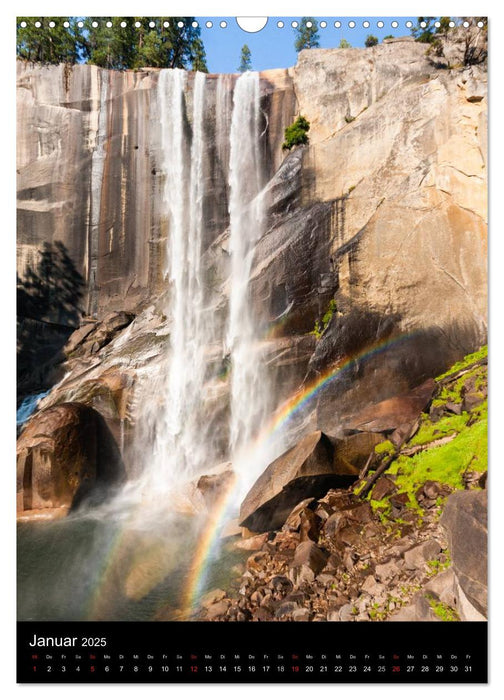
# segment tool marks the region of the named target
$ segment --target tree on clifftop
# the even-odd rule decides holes
[[[17,55],[20,59],[46,63],[72,63],[85,62],[106,68],[123,70],[143,67],[180,68],[207,71],[205,53],[200,30],[193,17],[138,18],[134,17],[38,18],[21,18],[17,22]]]
[[[206,54],[202,40],[198,36],[198,38],[194,40],[192,50],[193,50],[192,69],[194,71],[198,71],[204,73],[208,73],[208,68],[206,62]]]
[[[320,46],[319,42],[318,25],[316,20],[311,17],[303,17],[301,20],[300,25],[294,30],[296,35],[295,46],[296,51],[299,52],[304,49],[317,48]]]
[[[252,69],[251,52],[247,44],[244,44],[241,50],[241,57],[240,64],[238,70],[241,74]]]
[[[85,22],[87,33],[86,45],[88,62],[102,67],[122,69],[137,69],[141,67],[178,68],[191,68],[194,61],[201,68],[206,65],[199,26],[193,26],[194,17],[128,18],[102,18],[87,18]]]
[[[17,21],[17,32],[16,53],[19,58],[30,61],[52,64],[67,63],[76,63],[79,58],[82,43],[79,29],[75,18],[61,17],[43,17],[39,18],[19,17]],[[68,23],[68,27],[64,27],[64,23]],[[39,23],[39,28],[34,24]]]

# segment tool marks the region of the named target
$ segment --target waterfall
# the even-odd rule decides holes
[[[162,491],[189,480],[215,465],[215,457],[223,459],[221,434],[216,435],[215,423],[226,416],[225,401],[216,400],[227,386],[215,376],[215,351],[220,345],[232,360],[229,387],[229,457],[246,487],[267,464],[267,459],[254,453],[253,465],[244,458],[268,411],[268,391],[257,321],[249,300],[249,284],[255,245],[263,231],[264,203],[260,147],[261,123],[259,77],[257,73],[246,73],[236,81],[224,78],[217,84],[216,119],[217,153],[220,161],[227,150],[229,173],[229,278],[226,284],[229,295],[228,317],[226,327],[215,310],[215,299],[204,285],[203,245],[207,232],[204,217],[205,175],[213,145],[207,142],[205,129],[208,107],[206,97],[207,76],[197,72],[191,87],[187,72],[174,68],[160,71],[158,91],[163,175],[162,208],[167,224],[166,293],[164,311],[169,337],[162,361],[145,373],[142,394],[144,440],[138,440],[144,450],[150,444],[151,456],[146,470],[151,490]],[[186,108],[190,103],[192,86],[192,113]]]
[[[153,460],[150,471],[158,488],[168,488],[176,482],[185,480],[195,473],[201,461],[204,447],[199,430],[204,372],[205,325],[202,321],[203,309],[203,292],[201,258],[202,237],[203,167],[205,145],[203,128],[206,78],[201,72],[195,75],[193,95],[192,136],[190,148],[188,144],[184,94],[187,78],[186,72],[179,69],[161,71],[159,79],[159,100],[161,127],[162,166],[165,177],[163,193],[163,207],[168,216],[168,250],[165,278],[169,286],[166,307],[166,316],[171,319],[170,332],[170,350],[159,379],[162,396],[161,410],[156,410],[155,441]]]
[[[260,426],[267,407],[267,384],[258,341],[258,335],[249,293],[249,282],[255,245],[263,230],[264,203],[259,142],[260,138],[260,102],[259,77],[257,73],[247,72],[240,77],[235,86],[230,136],[230,237],[229,248],[231,259],[230,300],[229,324],[227,342],[231,355],[231,408],[230,447],[234,468],[242,479],[248,482],[263,465],[249,463],[244,454]]]
[[[91,163],[91,180],[89,226],[87,245],[88,259],[87,264],[89,285],[87,313],[91,315],[96,315],[98,302],[97,281],[99,228],[101,208],[101,197],[106,154],[105,145],[107,138],[107,122],[108,114],[107,105],[109,80],[107,71],[101,70],[99,73],[101,82],[100,89],[100,106],[95,141],[95,147],[93,151]]]
[[[223,167],[223,173],[227,174],[229,166],[229,150],[230,120],[232,112],[232,106],[233,86],[234,76],[229,74],[220,74],[218,77],[216,91],[216,134],[217,154],[220,162]]]

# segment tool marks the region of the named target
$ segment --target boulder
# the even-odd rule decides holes
[[[386,586],[384,584],[378,583],[373,575],[368,575],[361,586],[361,590],[366,593],[373,597],[379,597],[383,595],[386,590]]]
[[[325,566],[328,559],[328,555],[311,541],[307,541],[298,545],[295,551],[294,559],[289,574],[290,578],[295,585],[298,585],[304,581],[312,582]]]
[[[98,499],[103,498],[111,487],[118,484],[124,479],[125,473],[120,451],[102,416],[92,408],[78,403],[63,403],[39,412],[29,422],[17,441],[17,509],[19,513],[36,509],[67,507],[73,509],[89,498]]]
[[[346,526],[348,522],[344,511],[337,511],[330,516],[326,521],[324,525],[324,533],[327,538],[334,538],[339,530],[345,526]]]
[[[301,523],[301,513],[311,505],[309,504],[313,504],[315,499],[313,498],[305,499],[295,506],[291,512],[288,516],[284,524],[283,529],[294,531],[298,531],[300,527]]]
[[[306,622],[310,621],[311,617],[310,611],[306,608],[298,608],[292,612],[292,617],[293,621],[300,622]]]
[[[232,487],[235,481],[235,474],[231,468],[231,464],[228,462],[217,466],[206,474],[199,477],[196,486],[198,490],[203,496],[207,508],[212,508]]]
[[[419,569],[423,569],[427,562],[438,558],[441,551],[441,545],[434,539],[430,539],[410,549],[404,553],[405,568],[410,570]]]
[[[361,432],[341,438],[330,438],[334,446],[334,459],[335,467],[340,474],[349,474],[358,475],[368,460],[370,454],[374,452],[375,446],[383,440],[382,435],[372,432]]]
[[[85,339],[96,327],[96,322],[86,322],[82,325],[70,335],[66,344],[64,347],[64,352],[66,356],[70,356]]]
[[[249,551],[260,550],[263,546],[267,540],[267,533],[262,534],[254,536],[236,540],[233,544],[233,548],[240,550]]]
[[[459,585],[468,601],[485,618],[487,614],[487,490],[457,491],[448,497],[441,519],[441,523],[447,534],[450,554],[454,571]]]
[[[230,606],[230,601],[223,599],[213,604],[208,607],[206,613],[207,619],[211,620],[219,618],[226,614]]]
[[[355,481],[355,475],[341,474],[334,462],[334,448],[330,439],[319,430],[306,436],[296,445],[271,463],[251,488],[241,505],[240,514],[240,525],[256,532],[261,532],[281,528],[294,507],[302,500],[311,497],[317,498],[325,494],[329,489],[346,487]]]
[[[441,572],[435,576],[425,585],[424,589],[426,592],[434,594],[441,602],[453,608],[457,608],[456,589],[456,579],[453,568],[451,567],[446,570]]]
[[[375,570],[375,575],[377,580],[381,582],[389,581],[391,579],[397,574],[398,574],[404,562],[400,559],[392,559],[387,562],[382,563],[376,565]]]
[[[200,601],[200,606],[203,608],[208,608],[214,604],[222,600],[226,597],[226,592],[220,589],[217,589],[210,591],[203,596]]]
[[[377,481],[373,488],[372,493],[372,499],[377,501],[381,500],[395,492],[397,488],[393,481],[386,477],[380,477]]]

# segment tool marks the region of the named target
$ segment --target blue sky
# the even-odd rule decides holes
[[[263,70],[270,68],[284,68],[295,65],[297,55],[294,47],[295,35],[291,25],[292,21],[300,21],[301,17],[270,17],[266,26],[258,33],[248,33],[239,27],[234,17],[196,17],[201,27],[201,36],[205,46],[209,71],[215,73],[231,73],[236,71],[240,61],[241,48],[245,43],[249,46],[252,56],[252,69]],[[363,47],[367,34],[374,34],[380,41],[387,35],[401,36],[410,35],[410,30],[405,25],[406,21],[413,21],[416,25],[417,17],[369,17],[365,18],[371,25],[367,28],[363,27],[364,17],[316,17],[318,22],[324,20],[328,23],[326,28],[319,28],[320,48],[336,48],[343,37],[354,47]],[[278,28],[276,23],[280,20],[284,22],[284,28]],[[220,28],[220,21],[227,21],[227,28]],[[341,21],[341,28],[334,28],[334,21]],[[205,26],[208,20],[213,23],[212,29]],[[391,25],[392,21],[398,22],[399,26],[395,29]],[[385,24],[382,29],[376,25],[380,20]],[[351,21],[355,22],[354,29],[348,26]]]

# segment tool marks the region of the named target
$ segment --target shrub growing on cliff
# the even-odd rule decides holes
[[[366,38],[365,42],[365,46],[369,48],[374,46],[378,44],[378,39],[377,37],[372,35],[368,35]]]
[[[282,150],[290,150],[295,146],[308,144],[309,141],[308,132],[310,128],[310,124],[306,118],[300,115],[293,123],[285,129],[284,138],[285,139],[282,145]]]
[[[335,299],[331,299],[328,307],[320,322],[318,319],[315,323],[315,326],[312,334],[319,340],[323,334],[330,322],[334,314],[337,310],[337,305]]]

